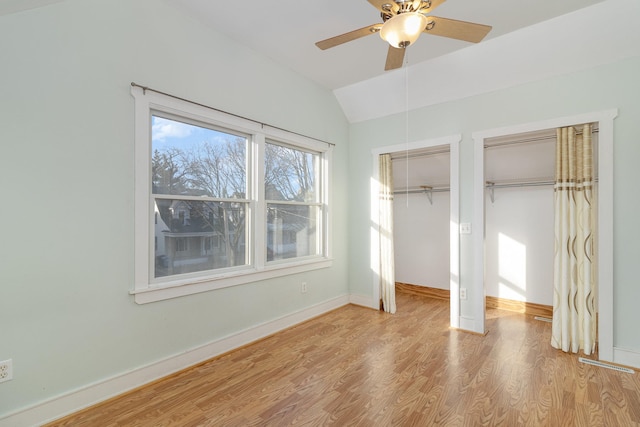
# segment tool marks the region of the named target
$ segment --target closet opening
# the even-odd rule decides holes
[[[470,301],[463,308],[472,315],[469,324],[474,332],[485,333],[486,306],[492,293],[510,300],[527,300],[539,301],[544,305],[550,304],[548,286],[542,293],[534,283],[556,280],[548,273],[557,268],[557,256],[550,261],[549,251],[554,243],[544,243],[541,235],[550,235],[548,224],[557,215],[558,195],[554,194],[554,214],[544,218],[542,211],[549,211],[549,194],[554,191],[545,178],[555,176],[549,173],[549,161],[536,162],[534,157],[546,150],[544,139],[553,131],[560,129],[564,147],[566,134],[576,136],[575,143],[587,150],[589,135],[592,135],[592,158],[586,164],[593,162],[593,168],[587,180],[580,176],[569,178],[562,176],[560,182],[569,184],[554,184],[557,194],[569,187],[580,187],[584,193],[593,192],[586,204],[591,204],[592,228],[587,233],[597,234],[597,238],[580,245],[583,249],[589,247],[597,263],[597,267],[590,270],[596,284],[590,297],[594,298],[591,313],[597,313],[597,321],[594,325],[597,347],[593,347],[599,360],[616,362],[613,343],[613,166],[614,120],[619,112],[614,109],[481,131],[472,133],[474,144],[474,206],[473,223],[477,224],[473,233],[473,281],[469,286]],[[516,222],[525,220],[538,225],[540,236],[522,232]],[[534,196],[524,196],[538,191],[542,201],[535,207],[530,206]],[[518,158],[526,157],[528,161],[517,163],[504,152],[519,153]],[[555,323],[549,345],[557,347]],[[572,251],[574,246],[562,243],[559,247]],[[513,199],[508,209],[498,209],[509,200]],[[584,124],[591,124],[592,130],[584,131]],[[574,196],[570,195],[563,198],[573,203]],[[555,225],[552,239],[556,238],[558,229]],[[568,297],[562,300],[569,303],[575,299]],[[561,317],[554,314],[554,322]],[[555,154],[549,158],[555,163]],[[572,241],[562,234],[566,242]],[[518,139],[521,144],[511,144]],[[566,229],[564,223],[559,229]],[[543,263],[547,267],[537,267]]]
[[[556,158],[556,129],[546,129],[538,131],[487,138],[484,143],[485,159],[485,280],[486,306],[534,315],[546,319],[551,319],[553,314],[554,280],[554,193]],[[592,129],[593,164],[595,173],[593,188],[594,201],[597,200],[597,126]]]
[[[460,327],[459,245],[459,145],[462,136],[458,134],[435,139],[381,147],[372,150],[373,166],[371,193],[371,268],[373,275],[373,296],[372,307],[378,308],[383,294],[381,288],[381,255],[384,251],[382,239],[389,234],[393,237],[395,254],[392,258],[395,272],[393,280],[400,287],[409,287],[426,292],[433,291],[442,297],[449,299],[451,326],[456,328]],[[391,234],[381,226],[381,207],[387,202],[381,202],[381,190],[384,186],[381,175],[381,158],[389,156],[393,171],[393,184],[390,189],[393,194],[393,224]],[[422,237],[419,242],[415,236],[422,232]]]
[[[450,237],[449,232],[450,210],[450,151],[448,146],[438,146],[392,154],[393,176],[394,184],[393,225],[396,290],[430,297],[448,301],[450,297]]]

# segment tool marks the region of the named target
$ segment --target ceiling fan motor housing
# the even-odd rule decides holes
[[[420,12],[425,13],[431,8],[432,4],[431,0],[423,1],[425,0],[394,0],[394,3],[386,3],[382,4],[381,9],[382,10],[381,15],[384,21],[398,14],[409,12]]]
[[[491,26],[430,15],[434,10],[447,0],[366,0],[380,12],[382,23],[377,23],[317,42],[316,45],[323,50],[330,48],[364,37],[373,33],[380,32],[381,38],[390,44],[385,65],[385,70],[391,70],[402,66],[405,48],[415,42],[421,33],[427,32],[433,35],[456,39],[473,43],[479,43],[487,34],[491,30]]]

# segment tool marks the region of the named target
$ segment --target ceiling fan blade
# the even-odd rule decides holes
[[[315,43],[317,47],[323,50],[334,47],[341,44],[378,32],[383,24],[374,24],[369,26],[365,27],[346,33],[320,41]]]
[[[425,33],[466,41],[476,43],[480,42],[488,33],[492,28],[491,26],[463,21],[456,20],[432,16],[427,16],[429,23],[424,31]]]
[[[424,3],[423,7],[419,8],[419,12],[424,14],[432,12],[433,10],[446,1],[447,0],[432,0],[428,1],[424,1],[421,3]]]
[[[405,48],[396,48],[390,45],[389,48],[386,60],[385,69],[386,71],[402,67],[404,59],[405,52]]]
[[[382,13],[389,13],[396,14],[400,9],[399,5],[392,0],[368,0],[369,3],[375,7]]]

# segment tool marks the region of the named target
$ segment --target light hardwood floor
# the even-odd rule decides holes
[[[288,425],[385,426],[493,426],[640,426],[640,374],[630,374],[579,363],[577,356],[562,353],[549,345],[551,325],[522,314],[492,309],[488,311],[487,325],[489,333],[483,336],[448,329],[449,311],[447,302],[398,292],[396,314],[391,315],[352,305],[344,307],[206,363],[56,422],[49,426],[284,426]]]

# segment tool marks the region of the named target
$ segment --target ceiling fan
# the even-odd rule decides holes
[[[316,46],[323,50],[378,32],[383,39],[390,44],[385,65],[385,70],[400,68],[403,62],[406,47],[414,43],[422,32],[431,34],[475,43],[480,42],[493,27],[485,25],[427,15],[447,0],[368,0],[368,2],[379,10],[383,22],[375,24],[317,42]]]

